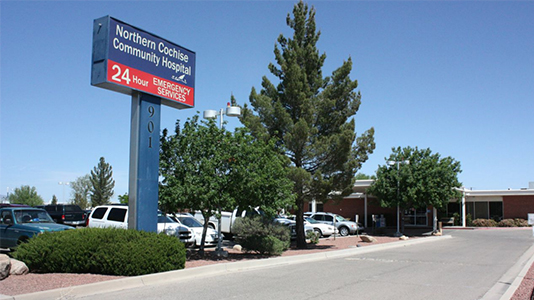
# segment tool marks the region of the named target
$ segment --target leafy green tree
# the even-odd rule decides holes
[[[121,204],[125,204],[128,205],[129,203],[129,197],[128,193],[123,194],[125,195],[119,195],[118,197],[119,201]]]
[[[398,147],[392,149],[392,154],[386,159],[386,164],[379,167],[376,173],[377,178],[367,191],[378,199],[381,207],[396,207],[398,203],[401,210],[412,208],[425,208],[432,206],[439,210],[445,208],[450,199],[461,196],[455,188],[460,188],[461,184],[458,179],[458,174],[461,172],[460,163],[449,157],[441,157],[439,153],[433,154],[430,149],[423,149],[407,147],[404,148]],[[390,166],[387,162],[405,161],[408,160],[410,164],[392,165]]]
[[[79,193],[75,193],[74,196],[74,197],[71,202],[71,204],[77,205],[82,209],[87,209],[88,205],[88,201],[82,197]]]
[[[90,193],[91,201],[92,206],[95,207],[101,205],[110,203],[110,200],[114,193],[113,191],[115,183],[113,176],[112,168],[110,164],[105,162],[104,157],[101,157],[98,165],[93,168],[90,175],[91,187]]]
[[[361,102],[360,93],[355,91],[358,85],[357,81],[349,79],[352,68],[352,61],[350,57],[338,69],[334,70],[331,77],[323,77],[322,69],[327,54],[320,54],[316,46],[321,32],[316,31],[315,8],[308,9],[308,5],[301,1],[293,8],[293,18],[288,14],[286,21],[288,26],[294,30],[293,39],[279,35],[274,51],[277,67],[271,62],[268,67],[270,71],[280,82],[275,86],[265,75],[262,81],[262,89],[259,94],[253,87],[249,98],[252,110],[245,105],[241,120],[252,132],[254,136],[261,138],[276,138],[277,145],[291,161],[289,177],[294,183],[296,198],[297,244],[299,248],[306,248],[303,220],[304,202],[313,200],[326,201],[333,198],[338,199],[351,194],[355,174],[375,148],[373,127],[358,137],[355,132],[355,122],[353,117],[358,110]]]
[[[159,191],[159,205],[164,212],[175,212],[185,209],[202,212],[204,219],[207,220],[219,211],[232,210],[238,207],[253,207],[260,206],[267,214],[274,215],[279,208],[285,207],[293,201],[292,184],[287,178],[287,159],[276,151],[274,143],[257,140],[244,129],[238,129],[233,134],[217,126],[213,120],[199,122],[197,115],[185,122],[181,129],[178,121],[174,135],[169,135],[165,128],[161,139],[160,172],[162,179]],[[209,222],[205,222],[200,251],[204,250],[205,236]]]
[[[51,205],[57,205],[58,201],[56,195],[53,195],[51,202]]]
[[[374,175],[369,175],[361,173],[357,173],[355,177],[356,180],[361,180],[376,179],[376,176]]]
[[[87,174],[79,177],[74,180],[75,181],[70,182],[70,186],[72,189],[73,199],[72,204],[79,205],[82,209],[86,209],[89,205],[89,198],[91,190],[92,185],[91,180],[91,175]]]
[[[15,204],[23,204],[31,206],[43,205],[44,202],[41,196],[37,194],[36,188],[28,185],[24,185],[19,188],[15,188],[15,190],[10,194],[8,198],[10,203]]]

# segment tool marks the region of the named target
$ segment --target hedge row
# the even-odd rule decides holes
[[[13,253],[13,257],[26,263],[32,272],[41,273],[88,273],[110,275],[133,276],[181,269],[185,268],[186,252],[184,245],[175,237],[160,234],[141,231],[110,228],[86,228],[57,232],[48,232],[37,236],[18,246],[17,250]]]
[[[523,219],[504,219],[498,222],[494,220],[490,219],[476,219],[472,221],[472,226],[479,227],[527,227],[529,226],[527,220]]]

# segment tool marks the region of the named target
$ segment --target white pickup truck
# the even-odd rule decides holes
[[[233,235],[234,233],[232,230],[232,228],[236,219],[242,217],[248,217],[260,215],[263,215],[263,212],[258,208],[251,208],[246,210],[237,208],[233,210],[235,211],[229,212],[225,211],[221,212],[221,232],[226,235]],[[212,216],[208,221],[208,226],[213,229],[218,230],[218,220],[216,216]],[[201,212],[197,211],[194,215],[195,218],[204,224],[204,218]]]

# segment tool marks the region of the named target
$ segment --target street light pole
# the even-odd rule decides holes
[[[396,164],[397,166],[397,194],[396,198],[397,206],[397,230],[395,234],[395,236],[399,237],[403,235],[400,231],[400,202],[399,198],[400,190],[400,182],[399,178],[400,170],[400,164],[404,164],[408,165],[410,163],[409,160],[402,160],[400,161],[388,161],[388,165],[392,166]]]
[[[219,111],[213,110],[205,110],[203,113],[203,117],[206,119],[213,119],[219,117],[220,122],[219,123],[220,129],[224,128],[223,127],[223,115],[227,114],[226,115],[230,117],[237,117],[241,116],[241,108],[237,106],[231,106],[230,103],[227,104],[226,113],[222,107]],[[217,256],[226,256],[228,253],[222,250],[222,243],[221,220],[221,216],[222,212],[220,204],[219,206],[218,227],[218,240],[217,247],[215,252]],[[204,222],[208,222],[205,219]]]

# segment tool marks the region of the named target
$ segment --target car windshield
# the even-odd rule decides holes
[[[175,223],[177,222],[168,217],[164,215],[160,214],[158,214],[158,223]]]
[[[54,222],[46,211],[41,209],[37,209],[33,210],[15,210],[14,213],[15,218],[19,224],[36,223],[54,223]]]
[[[319,222],[314,219],[313,219],[309,217],[305,217],[305,220],[312,224],[319,223]]]
[[[199,222],[199,221],[192,217],[178,217],[179,221],[184,225],[190,227],[203,227],[202,223]]]
[[[341,216],[337,215],[336,216],[336,221],[338,222],[342,222],[347,221],[346,219]]]

